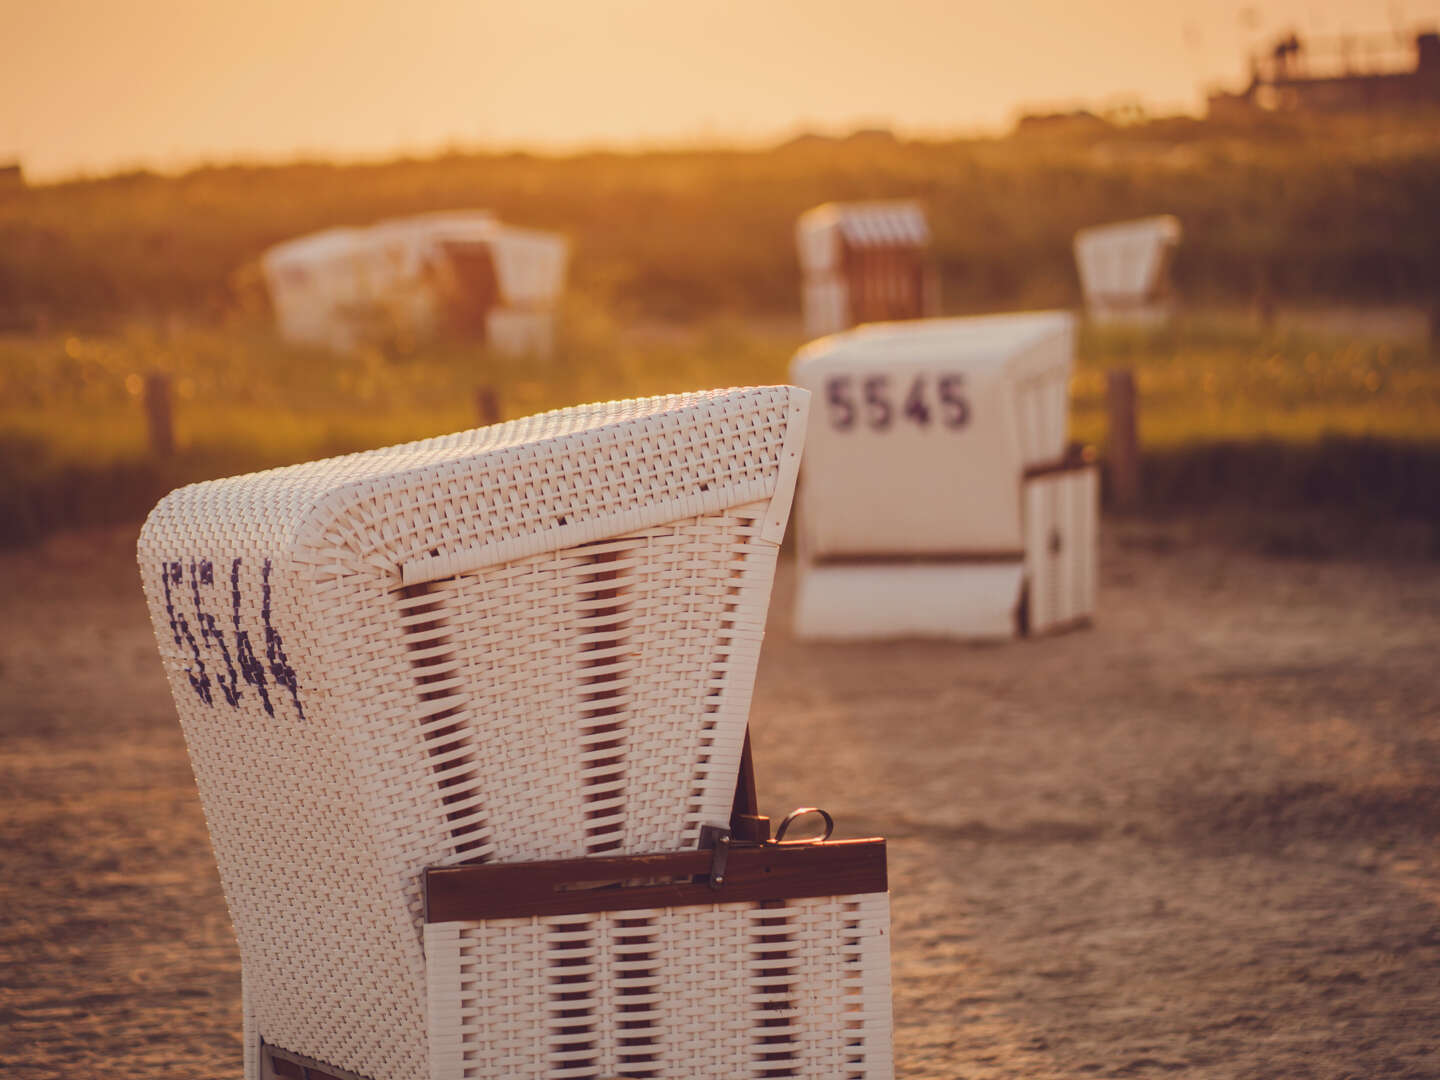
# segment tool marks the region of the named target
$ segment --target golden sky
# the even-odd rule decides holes
[[[1135,96],[1158,107],[1198,109],[1204,84],[1244,82],[1244,51],[1291,27],[1314,34],[1378,33],[1440,22],[1440,0],[1221,0],[1005,0],[980,3],[933,0],[422,0],[246,0],[0,0],[0,159],[18,156],[35,179],[137,166],[172,168],[207,160],[427,153],[449,145],[555,148],[684,140],[757,140],[796,132],[883,124],[911,134],[1002,129],[1023,105],[1101,104]]]

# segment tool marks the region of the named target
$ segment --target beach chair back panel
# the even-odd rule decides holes
[[[425,1076],[425,985],[418,879],[421,868],[508,851],[573,855],[668,846],[729,816],[761,621],[803,441],[806,394],[789,388],[764,388],[589,406],[394,448],[193,486],[173,493],[154,510],[140,537],[139,560],[156,636],[180,718],[243,960],[249,1029],[269,1042],[378,1080]],[[683,764],[695,771],[663,799],[647,786],[656,743],[660,783],[672,785]],[[580,792],[560,802],[549,769],[574,779]],[[641,565],[652,556],[668,565],[669,576]],[[665,688],[639,683],[664,674]]]
[[[728,819],[753,684],[731,673],[753,670],[761,642],[777,548],[757,538],[766,504],[750,504],[726,513],[692,518],[404,589],[394,597],[411,667],[413,716],[425,746],[409,760],[433,774],[429,818],[454,839],[439,859],[433,842],[424,844],[433,865],[493,858],[507,861],[696,847],[701,824],[722,824]],[[397,775],[392,779],[397,799],[420,789],[423,778]]]
[[[818,559],[881,557],[901,559],[972,553],[1017,556],[1023,547],[1020,477],[1025,467],[1060,459],[1067,438],[1068,384],[1073,352],[1073,319],[1062,311],[871,325],[818,341],[802,349],[791,368],[794,380],[817,396],[807,441],[800,521],[807,553]]]

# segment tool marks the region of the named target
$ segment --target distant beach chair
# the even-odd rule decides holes
[[[916,636],[995,638],[1054,630],[1086,622],[1095,608],[1098,471],[1082,454],[1068,447],[1068,383],[1073,363],[1074,318],[1063,311],[869,325],[812,343],[797,353],[791,378],[816,396],[799,493],[796,634],[809,639],[856,639]]]
[[[556,312],[564,287],[570,245],[562,235],[505,225],[485,210],[428,213],[386,220],[366,227],[334,228],[288,240],[267,250],[259,261],[281,337],[288,342],[344,352],[363,344],[384,344],[389,338],[422,341],[445,331],[484,343],[501,354],[546,356],[553,350]]]
[[[1182,234],[1180,222],[1175,216],[1164,215],[1135,220],[1099,225],[1079,230],[1074,237],[1074,251],[1088,317],[1097,322],[1151,324],[1161,322],[1173,315],[1174,305],[1170,268]]]
[[[464,1077],[889,1077],[888,919],[883,841],[773,845],[748,780],[747,716],[777,553],[786,523],[804,436],[807,395],[793,388],[764,388],[591,405],[431,440],[179,489],[156,506],[139,539],[139,560],[155,632],[183,728],[241,954],[246,1078],[449,1080]]]
[[[825,203],[801,214],[796,227],[797,247],[801,269],[804,330],[808,338],[816,338],[868,322],[921,318],[939,313],[938,281],[929,251],[930,233],[923,207],[911,200]]]

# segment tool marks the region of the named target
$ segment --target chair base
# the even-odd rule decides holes
[[[861,641],[920,637],[974,640],[1003,640],[1017,635],[1017,610],[1026,568],[1018,552],[1011,561],[964,563],[885,563],[801,565],[797,586],[794,631],[798,639],[816,641]]]

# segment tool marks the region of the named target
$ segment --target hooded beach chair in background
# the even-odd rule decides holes
[[[483,343],[502,355],[548,357],[554,346],[556,312],[564,290],[569,244],[562,235],[504,224],[486,210],[427,213],[382,221],[368,226],[336,228],[291,239],[266,250],[259,261],[282,340],[342,352],[391,340],[424,341],[444,333]]]
[[[1094,611],[1098,490],[1097,469],[1068,446],[1068,385],[1074,354],[1074,318],[1062,311],[868,325],[809,344],[796,355],[791,379],[815,395],[799,495],[796,634],[810,639],[853,639],[925,636],[995,639],[1084,623]]]
[[[748,778],[747,716],[773,575],[801,456],[808,394],[793,388],[761,388],[585,406],[397,447],[181,488],[157,505],[140,536],[139,560],[153,624],[189,750],[242,960],[246,1077],[407,1079],[773,1076],[875,1078],[891,1076],[887,915],[883,841],[769,844]]]
[[[911,200],[825,203],[803,213],[796,223],[796,241],[802,276],[803,323],[807,339],[838,332],[861,323],[920,318],[939,313],[938,279],[930,252],[930,230],[923,207]]]
[[[1175,216],[1163,215],[1100,225],[1079,230],[1074,236],[1074,253],[1088,317],[1096,322],[1147,324],[1161,323],[1175,312],[1170,269],[1181,239],[1181,224]]]

